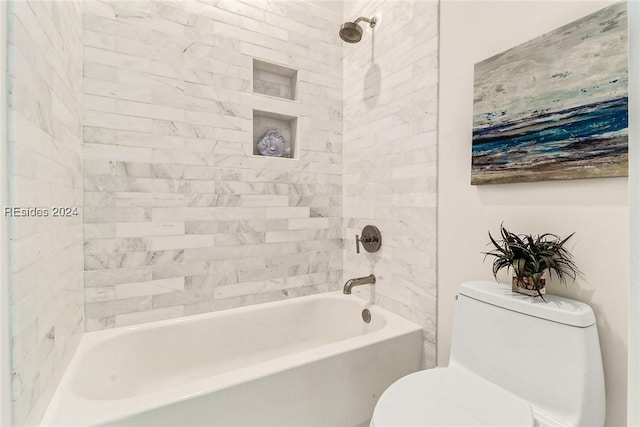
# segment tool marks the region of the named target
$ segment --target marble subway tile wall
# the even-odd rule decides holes
[[[373,31],[363,22],[364,34],[359,44],[344,44],[344,209],[345,243],[343,280],[375,273],[377,280],[375,286],[356,287],[355,292],[400,315],[416,322],[424,328],[424,367],[434,367],[436,362],[436,186],[438,61],[438,3],[434,1],[408,1],[374,0],[374,1],[345,1],[344,21],[352,21],[361,16],[378,18],[378,23]],[[367,224],[377,225],[382,234],[382,248],[376,253],[356,252],[354,236]]]
[[[82,156],[82,1],[49,2],[35,1],[15,1],[8,4],[8,79],[9,97],[8,120],[10,204],[20,208],[40,208],[40,216],[34,216],[34,211],[9,215],[11,284],[12,385],[15,426],[37,425],[84,331],[82,207],[83,203]],[[56,212],[54,207],[71,209]]]
[[[336,31],[342,18],[342,3],[322,1],[186,1],[88,1],[84,3],[84,147],[85,195],[84,256],[86,308],[86,328],[90,331],[211,311],[337,289],[342,277],[342,46]],[[271,158],[254,154],[253,110],[294,118],[295,159]],[[288,79],[253,70],[254,60],[297,71],[295,84],[286,89]],[[254,93],[253,78],[260,79],[255,86],[267,94]]]

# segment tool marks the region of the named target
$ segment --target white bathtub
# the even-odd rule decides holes
[[[393,381],[420,368],[422,351],[422,331],[420,327],[376,306],[369,307],[373,319],[367,324],[362,320],[361,312],[368,304],[356,296],[329,293],[164,321],[85,334],[82,341],[47,410],[42,425],[87,426],[93,425],[142,426],[294,426],[343,427],[367,425],[379,396]]]

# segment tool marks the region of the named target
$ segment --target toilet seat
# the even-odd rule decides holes
[[[407,375],[394,383],[383,393],[375,407],[370,427],[463,426],[487,426],[530,427],[534,425],[531,404],[506,390],[460,367],[448,367],[421,371]]]

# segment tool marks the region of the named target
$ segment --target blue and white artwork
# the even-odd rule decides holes
[[[626,1],[612,5],[562,27],[478,63],[474,66],[474,107],[471,184],[480,184],[619,176],[627,176],[628,154],[627,22]]]

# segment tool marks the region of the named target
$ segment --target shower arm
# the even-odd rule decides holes
[[[356,25],[359,21],[363,21],[369,23],[370,27],[373,28],[374,28],[377,22],[377,21],[376,17],[369,18],[363,17],[358,17],[354,22]]]

